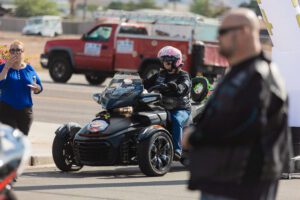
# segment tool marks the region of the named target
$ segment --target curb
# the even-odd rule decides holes
[[[28,164],[29,166],[33,166],[46,165],[54,164],[54,162],[52,156],[30,156]]]

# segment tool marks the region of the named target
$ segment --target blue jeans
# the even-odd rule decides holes
[[[171,111],[170,113],[172,125],[172,129],[173,143],[175,151],[181,154],[182,152],[181,139],[182,141],[183,128],[188,119],[189,119],[190,111],[186,110],[178,110],[174,111]]]
[[[205,193],[202,192],[200,198],[200,200],[234,200],[234,199],[222,196],[216,195]]]

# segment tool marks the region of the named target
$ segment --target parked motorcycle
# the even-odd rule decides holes
[[[138,165],[143,173],[148,176],[162,176],[168,172],[173,161],[174,151],[167,112],[159,103],[161,99],[161,94],[157,93],[150,93],[145,91],[141,79],[137,73],[117,73],[113,78],[102,94],[98,93],[93,96],[96,101],[102,105],[103,111],[99,112],[91,122],[82,127],[78,123],[70,122],[62,125],[56,130],[52,148],[52,153],[55,164],[61,171],[76,171],[81,169],[84,165],[91,166],[107,166]],[[192,105],[192,118],[199,114],[203,109],[204,105],[198,102]],[[201,93],[198,86],[197,91]]]
[[[13,200],[17,199],[13,191],[12,184],[16,180],[17,176],[21,174],[27,161],[29,157],[29,148],[30,150],[28,139],[18,130],[2,124],[0,124],[0,199],[7,200]]]

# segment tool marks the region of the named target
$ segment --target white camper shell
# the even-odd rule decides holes
[[[58,16],[37,16],[33,17],[30,17],[26,22],[26,24],[22,31],[23,34],[28,35],[37,35],[53,37],[59,35],[60,35],[63,33],[62,26],[62,21],[60,17]]]

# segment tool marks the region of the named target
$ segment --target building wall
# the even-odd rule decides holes
[[[86,22],[79,22],[63,21],[62,25],[63,27],[63,33],[66,34],[82,34],[86,32],[94,26],[95,26],[97,22],[90,21]],[[22,30],[25,25],[26,19],[22,18],[6,17],[0,17],[0,29],[1,31],[5,31],[22,32]]]

